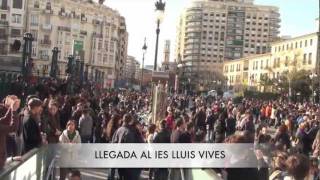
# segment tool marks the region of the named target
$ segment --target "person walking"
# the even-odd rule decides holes
[[[170,143],[170,136],[171,136],[170,132],[167,128],[166,124],[167,124],[165,120],[162,120],[159,124],[159,131],[155,136],[153,142],[154,143]],[[167,168],[158,168],[154,170],[154,180],[168,180],[168,176],[169,172]]]
[[[59,141],[59,137],[61,134],[61,129],[59,116],[58,111],[58,104],[56,101],[52,100],[49,101],[47,112],[46,110],[44,114],[43,112],[43,119],[42,117],[41,128],[42,132],[46,133],[47,137],[47,140],[49,144],[54,143],[58,143]]]
[[[88,110],[87,108],[83,110],[82,113],[81,117],[79,119],[79,127],[78,127],[82,142],[83,143],[90,143],[92,138],[93,122],[92,118],[89,113],[89,108]]]

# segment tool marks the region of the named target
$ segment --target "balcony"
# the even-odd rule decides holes
[[[87,17],[82,16],[81,18],[81,22],[87,22]]]
[[[87,35],[87,31],[80,30],[80,34],[83,35],[87,36],[85,35]]]
[[[40,25],[36,22],[31,22],[30,25],[33,26],[37,26]]]
[[[71,32],[71,28],[70,27],[58,26],[58,31],[62,31]]]
[[[50,24],[42,24],[42,29],[44,30],[51,31],[52,29],[52,25]]]
[[[5,20],[0,20],[0,25],[7,26],[9,25],[9,22]]]
[[[47,55],[40,55],[40,59],[43,60],[49,61],[47,60],[49,60],[49,56]]]
[[[61,11],[57,14],[62,17],[66,17],[67,15],[68,14],[64,11]]]
[[[43,12],[45,14],[53,14],[53,10],[51,9],[44,9]]]
[[[45,45],[50,46],[51,44],[51,40],[43,39],[44,40],[40,40],[40,44],[43,45]]]
[[[10,7],[8,6],[0,6],[0,10],[10,10]]]
[[[8,34],[0,34],[0,40],[4,40],[8,39]]]
[[[100,25],[100,21],[96,20],[94,20],[91,22],[95,25]]]

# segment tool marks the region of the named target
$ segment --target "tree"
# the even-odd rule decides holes
[[[292,74],[292,89],[294,94],[292,95],[296,95],[298,93],[300,94],[302,99],[304,99],[308,100],[312,92],[311,88],[310,87],[311,81],[309,77],[309,72],[305,70],[299,70],[301,71],[297,71],[289,74]]]
[[[262,75],[259,82],[260,86],[264,87],[263,88],[263,92],[265,92],[268,88],[269,90],[269,87],[273,85],[273,83],[271,79],[265,74],[263,75]]]

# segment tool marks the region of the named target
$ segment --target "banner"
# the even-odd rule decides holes
[[[257,161],[252,144],[179,144],[149,144],[146,143],[142,144],[65,144],[49,145],[48,152],[53,153],[57,160],[57,167],[80,168],[249,168],[258,167]]]

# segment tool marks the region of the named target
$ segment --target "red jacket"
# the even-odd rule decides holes
[[[175,129],[174,128],[174,119],[172,115],[168,115],[166,119],[167,128],[171,130]]]

